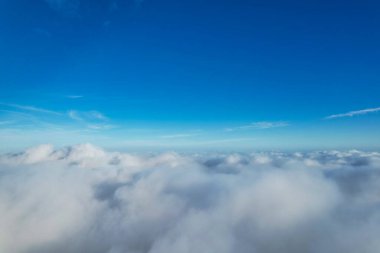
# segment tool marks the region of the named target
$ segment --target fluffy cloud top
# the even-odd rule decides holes
[[[380,153],[355,151],[345,152],[336,151],[301,153],[203,154],[182,155],[175,153],[140,155],[106,151],[88,144],[58,149],[46,144],[19,153],[0,155],[0,252],[23,253],[77,253],[81,252],[104,253],[157,253],[218,252],[261,253],[281,252],[285,253],[308,252],[380,252],[380,243],[378,239],[380,232]]]

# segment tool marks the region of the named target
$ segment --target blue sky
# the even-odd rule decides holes
[[[3,151],[43,143],[62,145],[84,142],[91,142],[108,148],[143,149],[226,149],[230,150],[340,148],[380,149],[380,71],[380,3],[376,1],[276,1],[146,0],[142,1],[122,0],[3,0],[0,4],[0,137]]]

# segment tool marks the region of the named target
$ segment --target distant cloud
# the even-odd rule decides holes
[[[0,103],[0,104],[8,107],[12,107],[18,109],[31,112],[42,113],[58,115],[62,115],[63,114],[52,110],[50,110],[43,108],[28,105],[12,104],[4,103]]]
[[[182,138],[191,137],[197,136],[200,134],[198,133],[183,133],[181,134],[176,134],[166,135],[162,135],[161,138],[168,139]]]
[[[351,117],[359,115],[364,115],[370,113],[372,113],[380,111],[380,107],[376,107],[378,108],[370,108],[361,110],[346,112],[348,113],[336,114],[325,117],[325,119],[332,119],[346,117]]]
[[[103,130],[117,127],[110,123],[110,119],[102,113],[96,110],[86,111],[70,110],[66,112],[59,112],[39,107],[9,103],[0,103],[0,106],[14,108],[13,110],[4,110],[0,107],[0,112],[4,112],[4,115],[1,115],[0,126],[16,125],[25,124],[29,124],[34,127],[39,126],[51,128],[54,127],[67,126],[67,124],[74,126],[78,126],[82,129],[85,128],[93,130]],[[71,120],[75,121],[74,124]]]
[[[205,141],[197,142],[197,144],[201,145],[205,145],[222,144],[226,144],[239,143],[248,142],[252,142],[258,140],[255,138],[227,138],[223,139],[217,139]]]
[[[83,112],[83,111],[70,110],[69,112],[68,110],[68,115],[71,119],[79,121],[95,120],[102,121],[106,121],[109,119],[105,115],[100,112],[96,111],[87,111]]]
[[[72,119],[77,121],[81,121],[83,120],[82,117],[80,117],[78,112],[73,110],[69,110],[71,111],[68,111],[68,116]]]
[[[117,126],[110,124],[108,124],[109,118],[100,112],[96,111],[87,111],[83,112],[83,111],[70,110],[67,114],[70,118],[80,123],[85,125],[86,128],[93,130],[105,130],[114,128]]]
[[[104,130],[111,129],[116,127],[115,125],[107,124],[90,124],[86,126],[89,127],[87,128],[94,130]]]
[[[68,97],[66,98],[73,99],[79,99],[85,97],[81,95],[69,95],[65,97]]]
[[[273,128],[284,127],[289,126],[289,123],[284,121],[269,122],[267,121],[263,121],[259,122],[254,122],[250,124],[247,125],[230,128],[226,128],[225,131],[236,131],[241,130],[258,129],[268,129]]]
[[[109,119],[103,114],[97,111],[91,111],[89,112],[88,113],[88,114],[91,118],[99,120],[102,120],[105,121]]]

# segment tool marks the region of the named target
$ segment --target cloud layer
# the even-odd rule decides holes
[[[63,252],[68,253],[90,252],[97,253],[147,252],[152,253],[218,252],[223,253],[282,252],[286,253],[307,252],[379,252],[380,216],[380,153],[355,151],[343,152],[336,151],[301,153],[203,154],[185,154],[169,153],[140,155],[106,151],[88,144],[58,149],[46,144],[22,152],[0,156],[0,252],[25,253]]]

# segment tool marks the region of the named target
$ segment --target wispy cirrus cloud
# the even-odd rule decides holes
[[[237,131],[242,130],[261,129],[267,129],[274,128],[285,127],[290,125],[288,122],[284,121],[276,121],[272,122],[268,121],[260,121],[258,122],[253,122],[247,125],[239,126],[238,127],[226,128],[225,131]]]
[[[109,124],[109,118],[102,113],[96,110],[88,111],[69,110],[65,112],[61,112],[39,107],[28,105],[24,105],[12,103],[0,103],[0,107],[3,107],[7,109],[0,108],[0,112],[3,112],[1,116],[0,126],[11,126],[15,127],[21,124],[30,124],[35,127],[52,127],[67,126],[69,125],[83,127],[93,130],[104,130],[113,128],[116,126]],[[69,120],[74,120],[74,124]]]
[[[9,103],[0,103],[2,105],[8,107],[10,107],[18,109],[25,111],[27,111],[37,113],[41,113],[57,115],[62,115],[62,113],[55,111],[43,108],[33,106],[29,105],[24,105]]]
[[[110,124],[91,124],[87,125],[88,128],[92,130],[106,130],[115,128],[117,126]]]
[[[85,97],[82,95],[67,95],[66,98],[73,99],[79,99]]]
[[[377,108],[371,108],[359,110],[347,112],[347,113],[336,114],[325,117],[325,119],[331,119],[347,117],[351,117],[360,115],[364,115],[366,114],[378,112],[380,111],[380,107],[375,107]]]
[[[179,134],[173,134],[159,136],[162,138],[167,139],[169,139],[184,138],[198,136],[201,134],[197,133],[181,133]]]
[[[108,117],[107,117],[103,114],[97,111],[90,111],[89,114],[93,119],[101,120],[105,121],[108,120]]]
[[[102,121],[106,121],[109,119],[105,115],[100,112],[96,111],[89,111],[83,112],[81,111],[71,110],[66,114],[72,119],[78,121],[97,120]]]
[[[116,126],[107,122],[109,122],[109,118],[102,113],[97,111],[86,111],[84,112],[82,111],[71,110],[67,112],[68,117],[76,121],[81,124],[84,124],[86,128],[93,130],[105,130],[115,128]]]
[[[70,118],[77,121],[81,121],[83,120],[82,117],[81,118],[78,112],[74,110],[69,110],[71,111],[67,111],[69,112],[67,113]]]
[[[214,139],[203,141],[198,142],[196,143],[202,146],[212,145],[217,144],[226,144],[241,143],[257,141],[257,138],[247,138],[241,137],[243,138],[230,138],[218,139]]]

